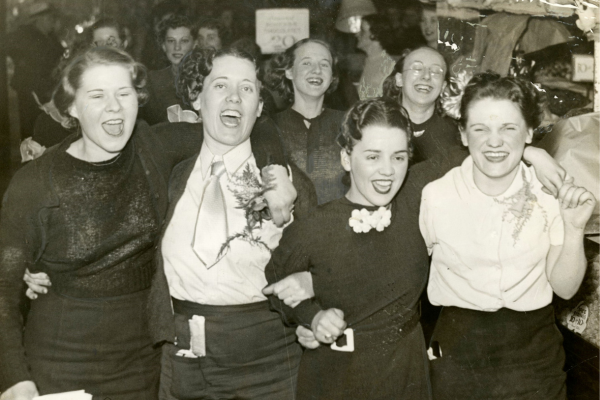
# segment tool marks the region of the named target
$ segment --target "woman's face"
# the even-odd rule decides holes
[[[221,50],[222,44],[219,34],[218,30],[214,29],[206,28],[203,27],[198,30],[197,45],[201,48],[207,48],[211,47],[217,50]]]
[[[407,173],[409,159],[407,133],[400,129],[377,125],[369,125],[362,130],[362,140],[356,143],[350,155],[343,149],[341,153],[343,168],[351,174],[351,187],[346,196],[349,200],[355,203],[368,206],[387,206],[399,190]]]
[[[81,83],[75,94],[75,99],[69,110],[71,115],[79,120],[82,132],[82,139],[90,160],[99,161],[110,159],[118,154],[126,145],[132,134],[138,111],[138,103],[137,92],[133,86],[130,70],[121,65],[96,65],[87,69],[83,74],[80,81]]]
[[[111,46],[121,48],[123,43],[121,41],[119,33],[116,28],[112,27],[102,27],[97,29],[93,33],[93,44],[97,46]]]
[[[478,187],[486,194],[499,194],[509,187],[514,178],[524,151],[525,143],[531,143],[534,129],[528,128],[521,111],[515,102],[504,99],[484,98],[473,102],[468,106],[466,126],[460,131],[463,144],[468,147],[474,162],[474,180]]]
[[[420,28],[422,33],[428,44],[431,43],[437,43],[438,37],[438,21],[436,12],[433,10],[424,9],[421,17],[420,24]]]
[[[224,154],[249,138],[256,119],[260,116],[262,109],[262,103],[259,96],[260,86],[254,65],[251,61],[233,56],[225,55],[214,59],[211,73],[204,79],[202,91],[192,105],[196,110],[200,110],[204,132],[204,140],[214,154]]]
[[[319,43],[309,42],[295,50],[295,57],[293,67],[285,72],[287,79],[291,80],[296,94],[300,94],[306,96],[319,98],[323,97],[330,85],[333,77],[332,64],[333,63],[332,56],[328,49]]]
[[[185,27],[179,27],[174,29],[168,29],[165,38],[162,48],[172,65],[178,65],[187,52],[193,49],[194,42],[189,28]]]
[[[446,85],[445,76],[447,66],[442,56],[435,50],[428,48],[419,48],[408,55],[404,62],[402,73],[396,73],[396,85],[402,89],[402,105],[409,109],[413,106],[432,106],[440,95]]]

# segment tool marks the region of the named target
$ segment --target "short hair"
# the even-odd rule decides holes
[[[362,139],[362,133],[365,128],[369,126],[381,126],[400,129],[406,133],[409,153],[409,158],[412,157],[412,131],[410,119],[405,109],[396,102],[391,99],[383,98],[377,98],[360,101],[354,104],[345,115],[340,128],[340,132],[337,138],[338,144],[350,154],[355,144]]]
[[[146,69],[142,64],[137,62],[126,51],[110,46],[103,46],[89,48],[73,58],[69,64],[62,71],[60,80],[53,94],[53,101],[61,115],[67,118],[65,125],[69,128],[77,128],[79,125],[77,119],[70,115],[69,110],[75,100],[76,92],[81,86],[82,76],[89,68],[100,65],[117,65],[122,66],[129,70],[133,86],[136,91],[139,105],[143,105],[148,97],[148,93],[146,89],[147,75]]]
[[[492,72],[485,72],[476,75],[470,80],[465,89],[460,106],[461,117],[459,122],[460,127],[464,129],[468,119],[468,110],[471,103],[478,100],[489,98],[500,100],[508,100],[516,104],[520,110],[528,128],[535,129],[539,127],[542,119],[544,97],[532,83],[522,78],[504,77]]]
[[[193,39],[195,40],[197,36],[197,30],[194,23],[186,16],[181,14],[172,14],[165,18],[165,19],[158,23],[156,31],[156,39],[160,48],[166,39],[166,36],[169,29],[188,28]]]
[[[371,36],[371,40],[379,42],[384,50],[388,51],[394,48],[397,37],[391,24],[388,18],[380,14],[370,14],[362,17],[362,20],[368,22]]]
[[[214,59],[225,56],[231,56],[250,61],[254,65],[257,75],[257,81],[259,74],[259,69],[256,61],[252,55],[245,51],[237,48],[229,48],[218,50],[211,48],[195,48],[184,56],[178,67],[178,72],[176,82],[177,95],[188,105],[192,104],[203,90],[204,79],[211,73]],[[260,90],[260,80],[258,85]]]
[[[102,28],[114,28],[118,32],[119,38],[123,43],[127,38],[126,27],[120,23],[114,18],[110,17],[106,17],[98,20],[92,26],[87,29],[85,33],[88,45],[93,45],[93,36],[95,31]]]
[[[291,104],[294,100],[294,90],[292,81],[286,78],[285,71],[291,69],[294,64],[296,56],[296,50],[308,43],[316,43],[321,45],[328,50],[332,58],[332,82],[324,94],[329,94],[335,91],[339,82],[338,63],[338,59],[334,51],[328,43],[324,41],[316,39],[305,38],[297,42],[286,50],[278,54],[272,59],[272,63],[265,77],[265,80],[269,87],[281,94],[287,103]]]
[[[396,85],[396,79],[395,77],[397,73],[403,73],[405,66],[405,62],[407,57],[414,52],[421,49],[426,49],[438,53],[443,58],[440,52],[426,45],[421,45],[417,47],[405,49],[401,54],[401,55],[390,74],[384,79],[383,86],[383,96],[396,100],[398,104],[402,104],[402,89]],[[436,109],[438,113],[442,114],[441,97],[440,95],[436,101]],[[444,81],[448,81],[450,74],[448,66],[446,64],[446,72],[444,77]]]
[[[218,36],[221,41],[223,47],[228,46],[230,37],[227,37],[225,28],[222,23],[215,19],[211,18],[204,18],[206,19],[201,19],[196,29],[196,33],[203,28],[217,31]]]

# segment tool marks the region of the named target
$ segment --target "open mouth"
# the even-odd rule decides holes
[[[423,84],[418,84],[414,86],[414,87],[417,92],[427,94],[431,92],[433,88],[432,86]]]
[[[322,85],[324,79],[315,77],[313,78],[308,78],[307,81],[309,84],[314,86],[318,86]]]
[[[380,194],[386,194],[390,192],[392,187],[392,180],[375,180],[371,182],[373,186],[375,191]]]
[[[174,58],[179,59],[183,57],[183,54],[181,53],[173,53],[172,56]]]
[[[102,123],[102,127],[104,131],[108,134],[112,136],[120,136],[123,132],[124,125],[124,121],[121,119],[113,119]]]
[[[483,154],[488,161],[494,163],[498,163],[503,161],[508,157],[509,153],[505,152],[484,152]]]
[[[224,110],[220,115],[221,122],[226,126],[232,128],[234,128],[240,125],[242,116],[240,112],[233,110]]]

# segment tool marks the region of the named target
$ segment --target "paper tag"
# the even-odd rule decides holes
[[[189,324],[191,337],[190,341],[191,347],[191,351],[196,355],[200,357],[206,356],[206,348],[205,325],[205,317],[201,316],[194,315],[192,319],[189,320]]]
[[[587,305],[583,304],[583,300],[572,310],[567,314],[567,328],[572,331],[580,334],[586,329],[587,325],[587,321],[589,314],[589,309]]]

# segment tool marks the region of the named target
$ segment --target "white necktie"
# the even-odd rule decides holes
[[[225,201],[220,183],[220,177],[225,171],[225,167],[223,161],[216,161],[211,166],[211,176],[210,181],[205,190],[200,207],[193,240],[192,245],[194,251],[207,268],[211,267],[219,261],[218,256],[222,246],[227,239],[227,221]]]

